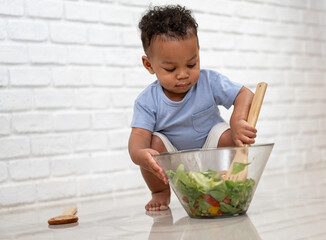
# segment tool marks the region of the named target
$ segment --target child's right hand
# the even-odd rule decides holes
[[[140,149],[137,154],[138,154],[139,158],[143,159],[143,164],[141,164],[143,168],[153,173],[159,178],[166,184],[168,184],[168,179],[166,175],[164,170],[159,163],[153,156],[153,155],[157,155],[160,153],[159,152],[155,150],[150,148],[145,148],[147,149]]]

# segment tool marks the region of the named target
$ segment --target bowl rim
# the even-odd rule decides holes
[[[186,153],[197,152],[205,152],[210,151],[231,150],[249,148],[266,147],[266,146],[273,147],[274,145],[274,143],[266,143],[264,144],[257,144],[248,146],[238,147],[239,146],[227,147],[209,148],[201,149],[203,148],[190,149],[186,150],[182,150],[175,152],[166,152],[155,155],[153,155],[153,157],[157,157],[171,155],[177,155]]]

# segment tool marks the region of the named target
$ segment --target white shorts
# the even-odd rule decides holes
[[[217,124],[216,124],[210,131],[204,144],[202,147],[202,149],[213,148],[217,148],[218,143],[221,136],[224,132],[230,128],[229,124],[225,123],[227,122],[222,122]],[[167,137],[163,134],[158,132],[154,132],[153,135],[158,136],[162,141],[166,148],[168,152],[173,153],[171,152],[176,152],[178,151],[175,146],[172,145],[172,144]]]

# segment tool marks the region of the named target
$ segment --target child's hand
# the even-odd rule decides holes
[[[250,125],[244,120],[239,120],[233,123],[231,130],[232,138],[232,139],[236,145],[237,146],[244,146],[244,144],[254,144],[255,142],[256,135],[257,131],[256,128],[255,128]]]
[[[164,170],[159,163],[153,156],[159,154],[156,150],[148,148],[144,149],[140,149],[138,153],[139,155],[143,160],[143,162],[142,167],[149,171],[150,171],[156,175],[159,178],[164,181],[165,184],[168,184],[168,179],[166,175]]]

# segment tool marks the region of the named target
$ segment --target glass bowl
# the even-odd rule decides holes
[[[154,156],[158,161],[165,171],[169,179],[169,183],[183,207],[189,216],[193,218],[216,218],[230,216],[237,216],[243,214],[247,211],[271,152],[275,144],[271,143],[244,147],[228,147],[200,150],[193,150],[181,151],[173,153],[164,153]],[[243,157],[239,160],[239,154]],[[240,175],[243,178],[237,179]]]

